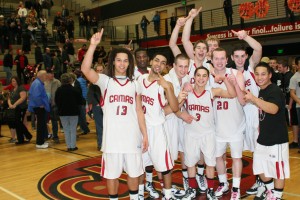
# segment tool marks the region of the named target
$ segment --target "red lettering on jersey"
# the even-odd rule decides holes
[[[133,97],[126,95],[112,95],[109,97],[109,101],[110,103],[117,102],[123,102],[131,104],[133,104]]]
[[[252,85],[251,84],[251,80],[249,79],[245,81],[245,87]]]
[[[154,99],[150,97],[143,95],[141,95],[142,99],[142,103],[143,102],[152,106],[153,106],[154,102]]]
[[[209,106],[204,106],[192,104],[190,105],[188,105],[188,110],[192,111],[195,110],[201,112],[209,112],[210,111]]]

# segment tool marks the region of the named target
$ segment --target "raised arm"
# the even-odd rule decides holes
[[[84,59],[81,66],[81,70],[87,79],[92,83],[94,83],[98,81],[99,77],[99,75],[91,68],[92,66],[93,55],[95,50],[97,46],[100,42],[102,37],[103,31],[103,29],[101,29],[101,31],[96,33],[91,37],[90,41],[90,45],[84,57]]]
[[[178,18],[176,25],[174,28],[169,41],[169,46],[172,52],[174,57],[176,57],[179,53],[180,55],[181,51],[178,46],[177,43],[178,35],[181,27],[183,27],[186,21],[189,17],[184,18],[182,17],[180,18]]]
[[[243,40],[248,43],[249,46],[253,49],[253,53],[249,60],[251,69],[253,70],[256,65],[260,62],[262,55],[262,47],[260,43],[250,36],[248,35],[246,31],[242,30],[237,32],[233,30],[232,29],[232,33],[233,33],[241,40]]]
[[[202,7],[198,8],[200,9],[192,9],[189,13],[189,17],[186,22],[183,30],[182,37],[182,42],[187,55],[188,55],[190,59],[194,59],[194,51],[192,42],[190,41],[191,29],[192,23],[194,19],[199,13],[202,9]]]

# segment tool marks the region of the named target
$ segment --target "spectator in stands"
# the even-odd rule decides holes
[[[100,50],[99,57],[101,58],[105,58],[106,54],[106,52],[103,46],[100,46]]]
[[[284,5],[286,13],[286,17],[289,18],[289,19],[292,24],[295,20],[294,12],[289,8],[288,4],[288,0],[285,0]]]
[[[86,17],[86,39],[89,40],[91,36],[91,32],[90,34],[91,30],[91,25],[92,21],[89,15]]]
[[[8,123],[10,129],[16,129],[17,138],[18,140],[19,141],[14,144],[23,144],[31,140],[32,136],[26,127],[23,123],[23,120],[26,113],[27,107],[27,95],[26,91],[22,85],[21,84],[20,80],[16,77],[12,77],[11,79],[11,83],[13,87],[13,89],[10,94],[8,99],[8,103],[9,109],[15,109],[15,121],[11,122]],[[24,136],[26,137],[27,141],[24,141]]]
[[[62,56],[62,65],[63,63],[62,73],[67,73],[67,71],[68,65],[70,61],[67,50],[67,45],[65,45],[67,44],[63,45]]]
[[[43,24],[41,28],[40,33],[41,38],[44,51],[45,51],[45,50],[48,45],[48,31],[46,27],[47,26]]]
[[[85,30],[86,20],[83,13],[81,12],[79,16],[79,37],[83,37],[81,36],[85,37]]]
[[[233,22],[232,14],[233,16],[232,1],[230,0],[224,0],[223,5],[224,12],[226,17],[228,27],[229,26],[231,26]]]
[[[156,11],[155,15],[154,15],[152,20],[154,24],[154,31],[158,33],[156,34],[159,35],[160,31],[160,16],[158,11]]]
[[[39,25],[42,26],[44,25],[46,28],[47,24],[47,19],[46,19],[44,14],[41,14],[41,17],[39,19]]]
[[[177,15],[176,17],[174,13],[172,13],[172,15],[170,19],[171,32],[173,32],[174,27],[175,28],[177,20]]]
[[[57,104],[56,106],[55,100],[55,96],[57,89],[61,86],[61,82],[57,79],[56,80],[55,75],[52,70],[48,70],[47,73],[47,79],[45,82],[45,89],[49,99],[50,107],[50,121],[51,119],[53,137],[52,138],[55,143],[59,143],[58,130],[58,122],[59,118]]]
[[[62,12],[61,10],[62,16],[62,18],[65,19],[69,17],[69,9],[66,8],[64,4],[62,6]]]
[[[147,36],[147,27],[150,23],[148,19],[147,19],[145,15],[144,14],[140,23],[141,28],[143,32],[143,38],[145,38],[146,40]]]
[[[22,33],[22,49],[24,52],[25,53],[30,53],[31,51],[31,44],[30,40],[32,39],[32,34],[30,30],[28,29],[28,25],[25,25],[25,29]]]
[[[27,14],[27,9],[25,8],[23,4],[22,4],[18,11],[18,15],[20,16],[22,27],[24,24],[26,19],[28,12]]]
[[[11,44],[15,44],[16,40],[17,26],[16,17],[14,12],[12,12],[11,15],[11,17],[7,19],[8,30],[9,36],[9,40]]]
[[[25,8],[29,10],[32,6],[32,1],[30,0],[25,0]]]
[[[87,50],[87,48],[86,44],[83,44],[81,48],[79,49],[78,50],[77,58],[80,63],[82,63],[84,56]]]
[[[42,4],[41,5],[42,9],[42,13],[47,20],[49,17],[49,10],[51,6],[51,4],[49,0],[42,0]]]
[[[36,79],[32,82],[29,92],[28,110],[35,113],[37,117],[37,122],[36,143],[36,148],[40,149],[44,148],[48,148],[48,143],[45,143],[45,136],[48,136],[48,133],[46,121],[46,113],[50,111],[50,107],[48,97],[46,93],[46,91],[44,87],[44,82],[46,81],[47,75],[46,71],[44,70],[40,70],[37,74],[37,75]]]
[[[29,11],[28,10],[28,15],[29,15],[33,16],[36,20],[38,17],[38,16],[37,12],[32,5]]]
[[[43,61],[43,56],[41,47],[37,44],[39,43],[37,42],[34,43],[35,49],[35,65],[38,66],[42,65]]]
[[[57,56],[57,52],[53,52],[51,53],[53,66],[51,70],[51,72],[52,70],[56,79],[59,79],[61,74],[61,64],[60,60]],[[48,71],[50,71],[49,69]]]
[[[93,57],[93,63],[94,65],[97,61],[99,57],[100,53],[100,46],[97,46],[94,52]]]
[[[42,8],[40,2],[39,4],[39,0],[36,0],[33,4],[33,6],[37,13],[37,18],[39,19],[41,15]]]
[[[22,32],[23,26],[22,28],[21,20],[19,15],[17,15],[16,18],[17,28],[16,32],[17,36],[17,44],[20,45],[21,45],[22,39]]]
[[[45,52],[43,56],[44,69],[47,71],[47,70],[51,70],[53,66],[52,59],[51,60],[51,55],[50,48],[47,47],[45,50]]]
[[[69,56],[69,61],[70,59],[69,63],[69,66],[73,67],[75,59],[74,54],[75,56],[75,49],[73,43],[74,41],[71,37],[71,40],[70,38],[66,44],[67,46],[67,52]]]
[[[9,45],[8,27],[7,26],[5,22],[4,24],[4,20],[0,20],[0,40],[1,50],[1,54],[4,54],[5,49],[8,49]]]
[[[24,72],[25,67],[28,65],[28,59],[26,55],[24,55],[24,51],[23,50],[19,50],[18,53],[15,58],[14,61],[15,62],[17,66],[16,70],[17,72],[17,76],[20,81],[22,80],[21,76],[22,77],[23,76],[23,83],[26,84],[27,84],[27,78]]]
[[[96,85],[92,84],[91,83],[88,90],[87,99],[89,107],[91,107],[95,123],[96,127],[97,141],[97,148],[100,152],[102,144],[103,122],[103,112],[99,103],[100,102],[101,94],[100,88]],[[104,69],[104,66],[102,65],[98,65],[95,67],[95,71],[100,74],[102,74]]]
[[[78,121],[79,109],[78,109],[80,104],[81,96],[79,92],[71,85],[72,83],[72,79],[69,74],[65,73],[61,75],[61,87],[58,88],[56,92],[55,98],[55,102],[57,106],[58,110],[58,113],[63,126],[67,148],[68,151],[74,151],[78,149],[78,147],[76,147],[76,129]]]
[[[13,49],[9,49],[5,55],[3,61],[4,70],[6,73],[6,84],[9,84],[10,81],[12,76],[13,60]]]
[[[65,26],[67,26],[67,30],[68,36],[69,39],[74,38],[74,24],[73,17],[71,16],[69,16],[67,21],[67,25]]]
[[[25,22],[28,27],[28,31],[29,30],[31,35],[31,39],[34,41],[36,41],[36,36],[35,38],[36,32],[36,31],[38,28],[38,24],[36,19],[32,14],[28,14],[28,17],[26,18],[26,22]]]
[[[82,131],[84,131],[80,134],[84,135],[88,134],[90,131],[90,130],[87,124],[86,117],[86,110],[85,105],[86,107],[87,93],[87,82],[79,68],[73,73],[75,74],[77,79],[74,80],[74,86],[77,91],[80,92],[82,98],[81,99],[81,103],[79,107],[80,112],[79,114],[79,118],[78,122]],[[75,77],[73,76],[72,76],[73,78]]]
[[[93,30],[94,35],[97,31],[98,33],[98,21],[95,16],[94,16],[91,22],[91,26]]]

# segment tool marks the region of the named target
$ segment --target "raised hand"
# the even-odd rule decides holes
[[[185,17],[182,17],[178,18],[177,23],[176,21],[176,25],[180,26],[181,27],[185,25],[185,23],[187,20],[188,19],[191,17],[189,16]]]
[[[248,90],[244,90],[245,95],[244,98],[245,102],[248,102],[253,103],[254,97],[254,95],[249,91]]]
[[[180,103],[186,99],[188,94],[188,92],[183,90],[182,89],[178,95],[178,102]]]
[[[100,43],[103,33],[103,27],[100,31],[100,32],[95,33],[91,38],[90,43],[92,45],[98,45]]]
[[[161,86],[165,89],[170,86],[169,85],[169,84],[160,73],[158,73],[158,77],[157,81],[160,86]]]
[[[241,40],[243,40],[248,36],[246,31],[242,30],[237,32],[233,30],[230,31]]]
[[[197,9],[195,9],[195,8],[190,10],[189,15],[189,17],[195,18],[200,12],[202,9],[202,7],[201,7]]]

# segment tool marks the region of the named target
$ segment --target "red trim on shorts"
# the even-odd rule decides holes
[[[277,179],[280,179],[280,173],[279,162],[276,162],[276,169]]]
[[[101,170],[101,176],[103,177],[104,176],[105,166],[105,162],[104,157],[102,157]]]
[[[285,178],[284,164],[284,161],[281,161],[282,168],[283,174],[283,178]]]
[[[169,162],[169,155],[167,150],[165,153],[165,161],[167,169],[168,170],[170,170],[169,164],[168,160]]]

